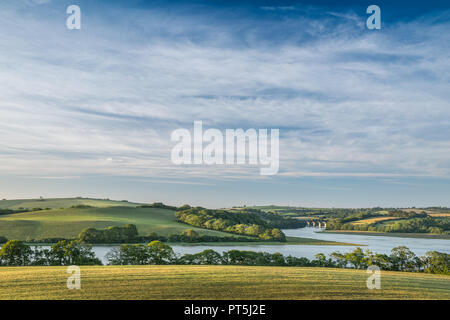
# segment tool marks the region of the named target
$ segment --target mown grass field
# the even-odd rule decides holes
[[[10,239],[29,240],[61,237],[66,238],[76,237],[84,228],[91,227],[99,229],[111,226],[117,226],[131,223],[136,225],[140,234],[144,235],[154,232],[160,235],[167,235],[171,233],[179,233],[183,230],[188,229],[193,229],[197,231],[201,234],[207,234],[219,236],[230,236],[230,234],[211,230],[207,230],[193,227],[180,223],[175,220],[174,211],[165,209],[153,208],[138,208],[132,207],[112,206],[114,207],[94,208],[71,208],[46,210],[31,212],[17,213],[0,216],[0,234]]]
[[[364,219],[358,220],[351,223],[352,224],[356,225],[365,224],[372,224],[384,221],[391,220],[399,220],[402,218],[396,217],[386,216],[388,217],[376,217]]]
[[[428,213],[428,216],[435,217],[450,217],[450,213]]]
[[[65,267],[0,267],[0,299],[418,299],[450,299],[450,276],[413,273],[391,272],[381,272],[381,290],[370,290],[366,288],[367,273],[363,270],[337,269],[323,268],[276,267],[214,266],[89,266],[81,267],[81,290],[68,290],[66,286],[67,276]]]

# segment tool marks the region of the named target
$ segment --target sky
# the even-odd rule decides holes
[[[0,2],[0,199],[82,196],[146,202],[160,201],[173,205],[191,204],[214,208],[238,205],[286,205],[316,207],[399,207],[450,206],[450,7],[447,1],[283,1],[115,1],[18,0]],[[280,167],[277,175],[260,176],[260,165],[175,165],[171,160],[171,132],[179,128],[192,130],[194,121],[202,120],[204,128],[231,129],[280,129]],[[73,3],[81,7],[81,30],[68,30],[66,8]],[[368,30],[366,8],[374,3],[381,8],[381,30]]]

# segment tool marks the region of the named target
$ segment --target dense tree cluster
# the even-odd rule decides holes
[[[386,232],[396,232],[419,233],[448,234],[450,234],[450,218],[434,217],[427,217],[425,218],[416,218],[407,220],[403,220],[397,221],[391,224],[377,226],[377,231]]]
[[[73,265],[102,265],[101,261],[96,257],[90,246],[85,245],[77,241],[70,241],[64,240],[52,245],[49,249],[41,249],[37,247],[33,248],[18,240],[10,240],[0,248],[0,266],[50,266]]]
[[[87,228],[82,231],[78,236],[79,240],[85,243],[90,243],[94,244],[99,243],[103,244],[114,243],[132,243],[138,241],[138,232],[136,226],[132,224],[128,224],[124,226],[112,226],[102,230],[100,230],[93,228]]]
[[[445,235],[450,234],[450,219],[445,217],[426,217],[424,218],[416,218],[394,221],[384,224],[385,223],[375,224],[355,224],[347,223],[341,219],[333,219],[328,222],[326,228],[328,230],[346,230],[369,231],[385,232],[408,233],[422,233],[441,234]]]
[[[245,211],[213,210],[197,207],[192,208],[182,209],[176,212],[176,216],[179,221],[194,226],[209,229],[228,232],[236,234],[256,237],[263,240],[267,240],[286,241],[285,235],[280,229],[271,227],[269,223],[259,216],[257,213]]]
[[[258,239],[249,237],[233,236],[226,236],[222,237],[211,235],[200,234],[196,231],[192,229],[187,229],[177,234],[170,234],[167,236],[161,236],[154,232],[149,234],[145,236],[140,236],[137,242],[141,242],[152,241],[157,240],[162,242],[179,243],[177,242],[192,243],[220,242],[250,242],[261,241]]]
[[[250,242],[261,241],[258,239],[250,237],[234,236],[226,236],[222,237],[209,235],[203,235],[199,233],[192,229],[187,229],[178,234],[169,234],[168,237],[158,237],[158,240],[170,242],[184,242],[193,243],[216,242]]]
[[[0,209],[0,215],[7,215],[16,213],[20,213],[27,212],[31,211],[31,210],[23,208],[19,208],[21,209]],[[39,208],[37,209],[41,210],[43,209]],[[37,211],[36,209],[35,211]]]
[[[84,204],[77,204],[79,205],[74,205],[69,208],[76,209],[84,209],[95,208],[95,207],[90,205]]]
[[[387,215],[390,216],[394,217],[409,218],[423,218],[427,217],[427,213],[426,212],[422,212],[418,213],[413,211],[395,210],[390,210]]]
[[[161,202],[156,202],[152,204],[148,204],[142,205],[137,206],[137,208],[158,208],[172,210],[177,210],[178,208],[174,206],[172,206],[166,205]]]
[[[256,214],[267,223],[269,227],[274,228],[285,229],[289,229],[302,228],[306,226],[305,220],[296,219],[278,214],[267,212],[262,211],[257,209],[252,209],[246,208],[241,211],[254,213]]]
[[[108,252],[106,256],[110,265],[146,265],[155,264],[153,265],[172,264],[176,261],[176,256],[173,250],[170,246],[159,241],[155,240],[146,245],[138,244],[124,244],[118,249],[115,248]]]

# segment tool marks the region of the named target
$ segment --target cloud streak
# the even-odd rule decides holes
[[[381,32],[370,32],[361,28],[361,21],[352,11],[341,14],[326,12],[319,19],[300,12],[298,16],[273,21],[272,28],[251,17],[234,20],[227,24],[216,15],[218,24],[211,24],[207,14],[168,12],[156,9],[141,10],[105,8],[103,12],[83,12],[83,28],[78,32],[65,29],[54,8],[24,16],[13,6],[6,6],[0,15],[4,26],[0,31],[0,96],[0,171],[23,176],[38,173],[49,177],[94,174],[161,178],[258,179],[258,167],[239,166],[227,167],[175,166],[170,161],[170,132],[180,127],[191,128],[194,120],[202,120],[205,126],[221,128],[281,128],[280,176],[381,177],[421,176],[428,177],[450,177],[449,33],[449,21],[430,16],[407,22],[393,23]],[[267,8],[261,11],[299,11],[294,9]],[[110,17],[118,18],[117,23],[107,23]]]

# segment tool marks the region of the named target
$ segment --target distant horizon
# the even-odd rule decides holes
[[[35,200],[40,201],[44,200],[65,199],[78,199],[101,200],[116,202],[125,202],[135,204],[143,204],[162,203],[166,205],[178,207],[184,205],[189,205],[192,207],[204,207],[210,209],[225,209],[247,207],[247,208],[256,207],[281,207],[313,209],[327,209],[331,208],[338,209],[370,209],[374,208],[389,209],[417,209],[440,208],[449,208],[446,206],[438,205],[421,207],[415,206],[406,206],[386,207],[382,206],[352,207],[342,207],[320,206],[307,206],[287,204],[254,204],[250,205],[246,204],[239,205],[235,205],[224,207],[209,207],[188,203],[178,204],[160,201],[137,201],[126,199],[119,199],[97,197],[77,196],[68,196],[66,197],[40,197],[18,198],[4,198],[0,199],[0,205],[2,200],[3,201]]]

